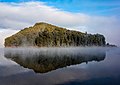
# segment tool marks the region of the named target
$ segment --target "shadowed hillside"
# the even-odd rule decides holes
[[[5,39],[5,47],[9,47],[28,46],[47,47],[51,47],[68,46],[104,46],[106,42],[105,41],[105,37],[103,35],[97,34],[92,35],[92,34],[83,33],[78,31],[69,30],[64,28],[58,27],[47,23],[41,22],[42,23],[37,23],[32,27],[26,28],[20,31],[14,35],[12,35],[12,36]]]

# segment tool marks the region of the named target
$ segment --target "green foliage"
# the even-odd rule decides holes
[[[41,23],[37,23],[32,27],[26,28],[22,30],[16,34],[12,36],[5,39],[5,45],[6,47],[23,46],[34,46],[43,47],[47,47],[58,46],[56,47],[63,46],[91,46],[95,45],[96,46],[104,46],[105,44],[105,39],[103,35],[97,34],[92,35],[90,34],[80,32],[76,31],[68,30],[64,28],[59,27],[49,24],[42,22]]]

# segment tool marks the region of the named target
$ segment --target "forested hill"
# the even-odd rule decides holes
[[[97,34],[90,34],[84,33],[77,31],[70,30],[60,27],[55,26],[47,23],[41,22],[42,23],[37,23],[32,27],[26,28],[20,31],[14,35],[11,36],[5,39],[5,47],[14,47],[29,46],[46,47],[55,47],[64,46],[62,47],[71,46],[104,46],[106,42],[105,41],[105,37],[103,35]]]

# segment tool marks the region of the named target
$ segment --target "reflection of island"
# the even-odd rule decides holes
[[[78,49],[63,49],[61,48],[57,49],[53,48],[54,49],[48,49],[36,50],[20,49],[7,49],[5,52],[5,57],[8,58],[9,58],[16,62],[22,66],[26,68],[33,69],[35,72],[40,73],[45,73],[56,69],[61,68],[72,65],[79,64],[85,62],[87,63],[91,61],[101,61],[105,59],[105,51],[93,49],[94,50],[90,49],[86,49],[82,50]]]

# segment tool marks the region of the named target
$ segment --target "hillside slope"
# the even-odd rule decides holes
[[[104,46],[106,42],[105,41],[105,37],[103,35],[97,34],[92,34],[94,35],[90,34],[84,33],[78,31],[68,30],[64,28],[58,27],[47,23],[41,22],[42,23],[37,23],[32,27],[26,28],[20,31],[14,35],[11,36],[5,39],[5,47],[13,47],[30,46],[47,47],[51,47],[68,46]]]

